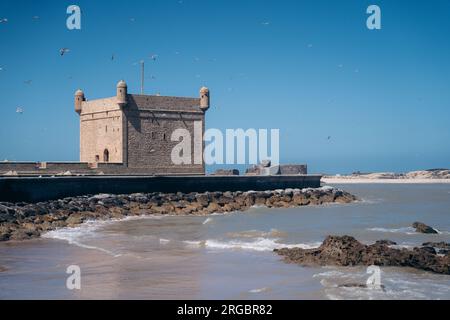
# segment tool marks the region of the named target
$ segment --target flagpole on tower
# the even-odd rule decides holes
[[[144,60],[142,60],[140,61],[141,67],[141,95],[145,94],[144,93]]]

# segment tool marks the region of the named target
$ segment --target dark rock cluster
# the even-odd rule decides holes
[[[412,225],[412,227],[416,229],[415,231],[419,233],[432,234],[438,234],[438,231],[431,227],[421,222],[414,222]]]
[[[104,219],[119,219],[127,216],[150,215],[206,215],[210,214],[246,210],[255,205],[277,208],[283,208],[334,202],[341,203],[348,203],[357,199],[352,195],[339,189],[327,187],[312,189],[284,189],[269,191],[182,193],[159,193],[120,195],[105,194],[90,196],[71,197],[58,200],[37,203],[33,204],[25,203],[0,203],[0,241],[31,239],[47,231],[63,227],[72,227],[78,225],[87,220]]]
[[[343,266],[371,265],[386,266],[395,266],[410,267],[442,274],[450,274],[450,255],[447,250],[445,255],[436,253],[434,247],[429,245],[421,247],[417,247],[412,250],[391,248],[389,245],[394,243],[387,241],[378,241],[374,244],[370,245],[364,245],[351,236],[343,235],[345,236],[329,236],[325,239],[320,247],[313,249],[290,248],[274,249],[276,253],[283,257],[286,262],[310,266],[322,266],[326,265]],[[439,247],[445,244],[438,243]],[[448,247],[449,243],[444,245]]]

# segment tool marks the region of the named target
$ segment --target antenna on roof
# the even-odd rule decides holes
[[[141,67],[141,93],[143,96],[144,92],[144,60],[142,60],[140,61]]]

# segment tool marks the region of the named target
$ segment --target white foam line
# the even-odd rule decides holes
[[[321,242],[306,244],[302,243],[298,244],[289,244],[279,243],[275,241],[279,239],[269,239],[260,237],[255,239],[254,241],[244,242],[246,241],[222,241],[213,239],[209,239],[204,241],[184,241],[184,243],[190,246],[194,246],[198,247],[203,246],[207,248],[216,249],[248,250],[257,251],[272,251],[273,249],[288,248],[298,248],[307,249],[316,248],[320,246]]]
[[[417,233],[414,228],[410,227],[392,228],[375,227],[373,228],[368,228],[365,230],[378,232],[395,233],[401,233],[410,235],[417,234]]]
[[[211,218],[207,218],[202,224],[204,225],[214,220]]]
[[[62,228],[55,230],[50,231],[42,235],[43,238],[62,240],[72,245],[87,249],[100,251],[104,253],[108,254],[114,257],[118,257],[122,254],[117,254],[113,252],[103,248],[89,245],[81,243],[78,239],[83,239],[90,235],[98,229],[104,225],[111,223],[116,221],[109,220],[105,221],[104,220],[100,221],[88,221],[76,227],[68,227]]]
[[[261,288],[253,289],[249,290],[249,293],[259,293],[264,292],[269,290],[269,288],[268,287],[265,287]]]

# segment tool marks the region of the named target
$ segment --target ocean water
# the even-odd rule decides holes
[[[407,248],[429,241],[450,241],[450,185],[446,184],[371,184],[338,186],[360,197],[360,201],[350,204],[336,204],[284,209],[253,208],[249,211],[203,217],[145,217],[106,222],[90,222],[76,228],[68,228],[50,232],[42,238],[30,241],[0,243],[0,299],[183,299],[450,299],[450,277],[409,268],[381,267],[381,279],[384,290],[338,286],[343,284],[364,283],[370,275],[365,267],[304,267],[285,263],[271,250],[287,246],[309,248],[318,246],[328,234],[350,235],[367,244],[380,239],[390,239]],[[70,290],[66,288],[67,268],[71,265],[78,265],[81,271],[81,290]],[[415,221],[422,221],[438,229],[441,233],[437,235],[417,234],[410,226]]]

